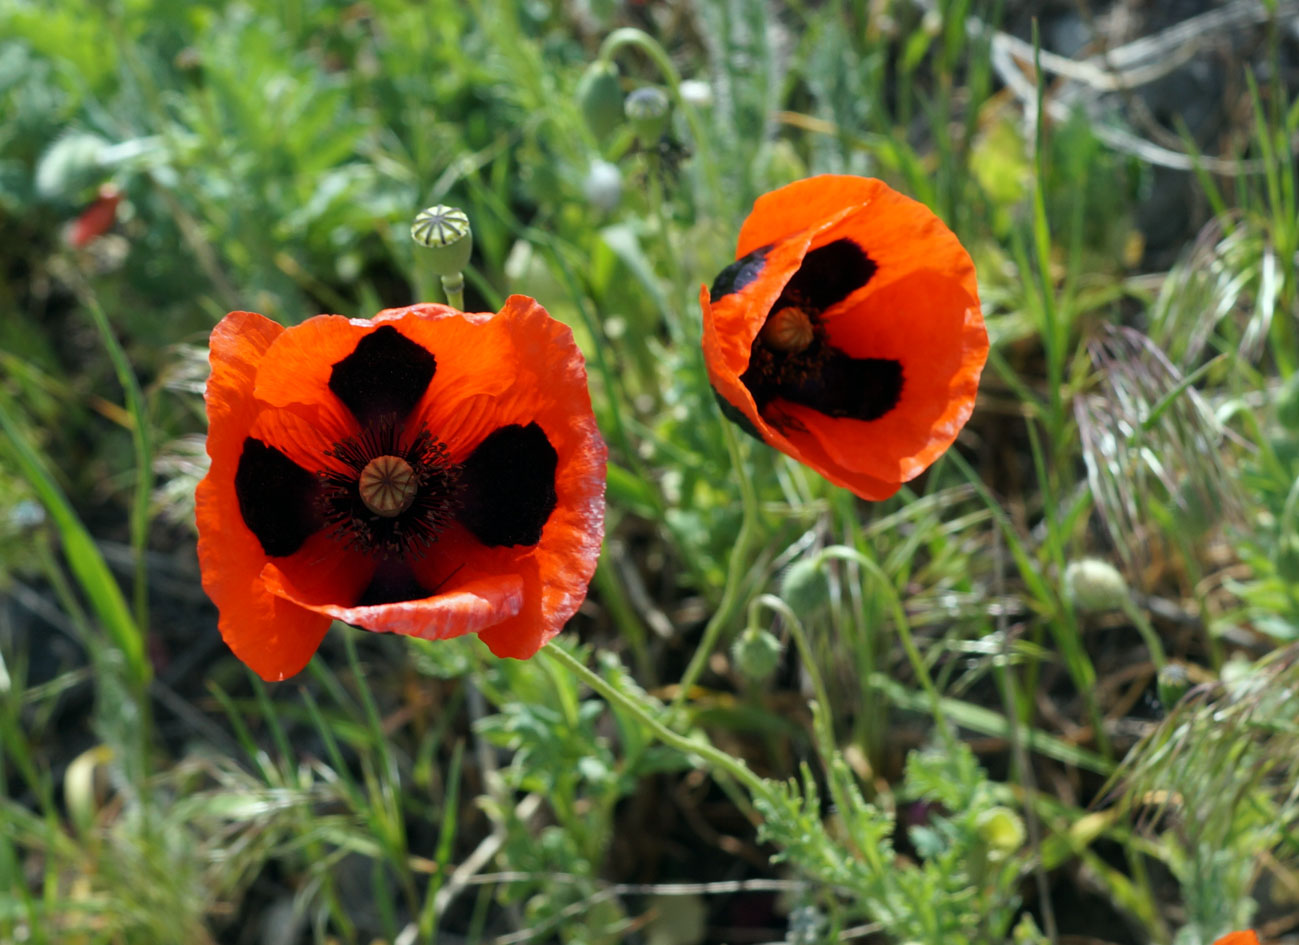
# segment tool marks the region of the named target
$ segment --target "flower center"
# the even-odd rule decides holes
[[[762,342],[771,349],[792,354],[804,351],[813,342],[815,335],[813,324],[807,312],[797,306],[785,306],[768,317],[761,330],[760,335]]]
[[[408,509],[418,493],[419,482],[411,465],[399,456],[384,455],[371,460],[360,473],[358,488],[363,504],[371,511],[386,518],[395,517]]]
[[[405,445],[402,426],[393,415],[386,415],[371,423],[361,433],[334,444],[328,454],[341,462],[343,470],[329,469],[317,473],[320,488],[317,506],[336,537],[346,540],[349,547],[382,559],[421,557],[452,519],[459,502],[460,468],[450,461],[446,446],[423,428]]]

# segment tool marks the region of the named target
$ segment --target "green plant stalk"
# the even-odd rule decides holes
[[[760,799],[775,807],[780,805],[779,799],[766,780],[754,773],[746,764],[706,742],[688,738],[670,729],[647,704],[615,687],[559,646],[551,645],[542,650],[546,658],[571,672],[609,702],[618,704],[644,723],[662,743],[683,753],[701,759],[709,768],[724,771],[745,786],[753,797]]]
[[[721,601],[705,628],[699,644],[679,683],[678,690],[672,702],[672,709],[678,709],[701,674],[708,658],[716,647],[720,634],[742,607],[741,599],[747,560],[753,549],[758,530],[760,514],[756,492],[752,483],[744,473],[743,457],[734,430],[729,422],[723,422],[721,428],[739,483],[742,502],[742,521],[729,561],[727,578]]]
[[[917,678],[929,699],[931,712],[940,736],[948,749],[955,752],[957,745],[955,737],[947,721],[941,697],[934,683],[928,668],[912,636],[909,623],[896,590],[876,561],[857,549],[844,546],[833,546],[820,552],[823,559],[836,559],[856,562],[875,578],[887,596],[898,634]]]
[[[131,432],[136,470],[136,477],[130,513],[130,532],[134,563],[133,601],[136,626],[143,632],[148,628],[148,580],[146,555],[153,484],[153,452],[151,428],[144,396],[124,350],[114,334],[102,308],[86,286],[82,298],[100,335],[124,392],[126,409],[132,420]]]
[[[634,46],[645,52],[654,63],[667,85],[671,96],[685,117],[693,139],[694,148],[707,177],[707,190],[710,195],[717,195],[723,192],[712,153],[711,137],[704,127],[694,106],[680,95],[680,75],[666,52],[656,40],[642,30],[632,27],[622,27],[611,32],[601,44],[597,58],[605,62],[612,63],[616,52],[623,46]]]
[[[458,273],[454,276],[441,276],[441,283],[449,306],[460,311],[464,311],[464,277],[462,273]]]
[[[62,490],[32,446],[28,443],[10,414],[4,402],[0,400],[0,428],[9,439],[19,471],[30,484],[53,521],[62,541],[64,557],[109,637],[123,654],[131,683],[142,713],[147,710],[147,689],[152,673],[140,627],[136,625],[121,590],[91,536],[79,519]]]

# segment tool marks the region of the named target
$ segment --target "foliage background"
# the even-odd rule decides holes
[[[1252,922],[1277,937],[1299,926],[1296,806],[1299,598],[1299,350],[1296,344],[1296,11],[1294,3],[1047,5],[789,0],[226,2],[10,0],[0,10],[0,940],[71,942],[767,942],[1203,942]],[[192,488],[203,473],[205,334],[228,309],[254,309],[289,324],[322,310],[357,315],[438,295],[406,234],[414,211],[438,201],[468,210],[476,233],[467,307],[493,311],[510,291],[534,295],[578,334],[610,452],[608,538],[591,597],[560,647],[599,674],[584,679],[559,652],[525,663],[493,661],[474,640],[428,645],[334,628],[306,674],[263,687],[222,646],[193,559]],[[876,175],[931,205],[972,249],[994,346],[975,417],[952,452],[890,502],[866,505],[758,444],[736,442],[713,405],[699,355],[697,293],[730,260],[736,228],[757,194],[815,171]],[[577,87],[608,36],[627,26],[643,31],[616,50],[622,89],[667,85],[674,105],[665,139],[641,141],[625,123],[599,137],[584,119]],[[111,232],[78,249],[65,229],[107,183],[124,193]]]

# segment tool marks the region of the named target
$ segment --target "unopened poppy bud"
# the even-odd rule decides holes
[[[612,61],[597,60],[588,67],[579,80],[576,91],[579,106],[586,123],[596,137],[602,140],[614,131],[623,121],[623,95],[618,79],[618,69]]]
[[[776,637],[767,630],[749,626],[735,641],[731,650],[732,661],[740,672],[752,682],[759,683],[767,679],[778,667],[783,651],[782,645]]]
[[[583,191],[589,203],[601,211],[608,212],[617,207],[621,197],[622,178],[617,166],[606,161],[596,159],[591,165],[583,182]]]
[[[785,572],[781,581],[780,596],[800,618],[804,619],[820,610],[829,601],[829,585],[819,556],[815,555],[795,562]]]
[[[643,142],[656,142],[662,135],[667,125],[669,106],[669,100],[666,92],[661,88],[653,86],[646,86],[633,91],[626,99],[624,106],[625,115],[631,122],[638,138]]]
[[[1002,860],[1018,851],[1024,845],[1026,834],[1024,824],[1019,815],[1012,809],[1002,806],[996,806],[982,812],[976,817],[975,825],[981,839],[985,845],[990,860],[997,861]]]
[[[1085,612],[1102,612],[1124,609],[1130,600],[1129,589],[1122,575],[1109,563],[1099,559],[1085,558],[1071,563],[1066,569],[1064,577],[1065,588],[1078,610]]]
[[[411,228],[411,236],[419,244],[431,250],[424,256],[435,273],[445,277],[459,275],[468,263],[472,252],[473,241],[468,216],[463,210],[439,204],[422,210],[416,217]]]

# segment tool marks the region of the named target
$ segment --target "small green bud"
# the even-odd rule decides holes
[[[626,99],[624,109],[627,119],[631,121],[634,131],[642,143],[657,142],[667,127],[669,101],[667,93],[661,88],[654,86],[647,86],[634,90]]]
[[[1085,558],[1068,564],[1064,577],[1065,588],[1076,608],[1083,612],[1104,612],[1123,609],[1130,600],[1129,589],[1122,575],[1109,563],[1099,559]]]
[[[1179,702],[1190,689],[1190,679],[1186,667],[1177,663],[1167,663],[1159,671],[1157,677],[1157,688],[1159,699],[1165,710],[1169,710]]]
[[[598,140],[603,140],[623,122],[623,95],[618,79],[618,70],[613,62],[597,60],[588,67],[579,80],[576,89],[578,103],[585,121]]]
[[[989,859],[995,862],[1002,860],[1018,851],[1025,842],[1026,833],[1022,818],[1013,810],[1003,806],[996,806],[982,812],[975,818],[975,826],[981,839],[986,846]]]
[[[797,560],[785,571],[781,581],[780,596],[790,607],[801,620],[816,613],[828,603],[830,594],[829,584],[819,554]]]
[[[425,256],[433,272],[444,277],[457,277],[469,262],[473,245],[472,234],[467,214],[462,210],[444,205],[436,205],[423,210],[417,215],[411,228],[411,237],[419,244],[431,250]]]
[[[733,663],[746,678],[755,683],[760,683],[767,679],[778,667],[783,649],[778,639],[766,629],[750,627],[745,629],[732,645],[731,655]]]

